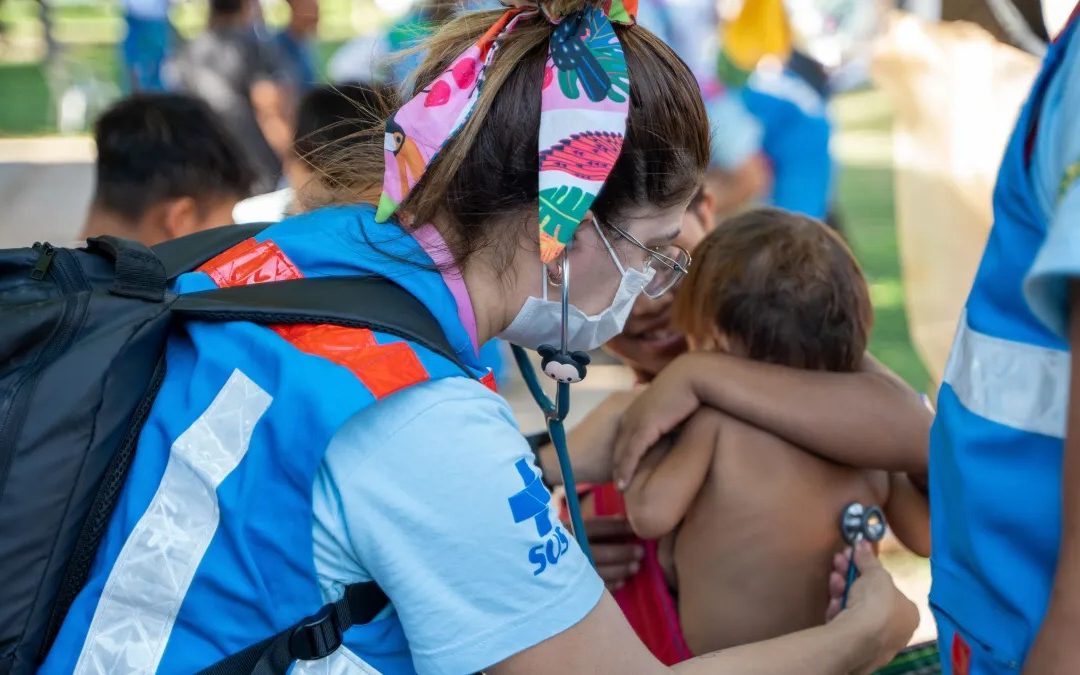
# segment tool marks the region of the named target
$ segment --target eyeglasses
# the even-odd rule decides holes
[[[688,272],[689,267],[692,261],[690,253],[682,247],[672,244],[654,247],[647,246],[630,234],[618,227],[606,222],[606,226],[613,230],[623,238],[647,254],[645,265],[646,272],[650,269],[654,270],[654,275],[643,291],[645,295],[652,299],[659,298],[677,285]]]

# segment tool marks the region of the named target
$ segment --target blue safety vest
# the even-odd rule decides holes
[[[240,322],[223,324],[190,323],[170,337],[166,353],[167,373],[141,436],[125,487],[83,591],[78,596],[41,671],[48,673],[97,672],[192,673],[280,631],[318,610],[324,604],[313,563],[313,481],[331,439],[348,418],[380,399],[413,384],[462,374],[460,369],[422,346],[369,330],[331,326],[263,326]],[[294,278],[375,273],[392,278],[429,308],[462,361],[479,377],[483,374],[450,292],[440,276],[431,263],[416,241],[393,223],[376,224],[370,207],[339,207],[285,220],[177,280],[179,292]],[[414,673],[404,634],[391,610],[373,622],[347,631],[342,648],[319,664],[303,662],[293,672],[329,667],[328,672]]]
[[[937,619],[945,672],[958,675],[1019,672],[1040,627],[1048,603],[1057,558],[1061,525],[1061,481],[1070,360],[1069,345],[1045,327],[1029,309],[1021,286],[1046,236],[1050,215],[1038,202],[1031,186],[1029,154],[1044,96],[1067,51],[1080,38],[1075,19],[1050,49],[1005,153],[994,195],[995,221],[959,326],[938,399],[938,414],[931,434],[930,495],[933,542],[931,606]]]

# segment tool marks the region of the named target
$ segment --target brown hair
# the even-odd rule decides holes
[[[855,371],[863,359],[873,318],[867,285],[857,261],[839,236],[819,221],[782,210],[769,208],[750,211],[723,222],[694,250],[693,266],[675,301],[675,323],[690,336],[708,338],[716,329],[744,347],[751,359],[808,369],[836,371]]]
[[[444,233],[456,263],[463,267],[474,252],[489,247],[512,256],[523,232],[517,228],[493,227],[492,218],[527,214],[522,226],[535,211],[538,195],[538,139],[541,87],[553,25],[540,17],[523,20],[499,45],[472,116],[459,133],[439,154],[401,206],[411,222],[421,224],[440,216],[451,230]],[[614,26],[623,46],[632,87],[627,133],[622,151],[608,180],[592,207],[601,221],[617,218],[626,208],[648,205],[664,208],[688,200],[698,187],[708,160],[709,126],[697,83],[686,66],[662,41],[640,26]],[[324,172],[339,201],[376,203],[381,190],[384,166],[382,126],[366,132],[366,138],[341,152]],[[428,55],[416,73],[416,91],[426,87],[493,24],[502,12],[469,12],[447,23],[423,45]],[[562,4],[583,7],[583,0],[561,0]]]

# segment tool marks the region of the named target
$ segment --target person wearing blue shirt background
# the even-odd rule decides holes
[[[314,44],[319,22],[319,0],[288,0],[290,11],[290,18],[286,27],[274,36],[273,40],[280,53],[289,76],[300,94],[315,86],[319,81]]]
[[[931,435],[930,499],[933,537],[931,605],[937,619],[945,672],[955,675],[1014,673],[1045,675],[1076,672],[1080,659],[1080,438],[1080,363],[1070,355],[1080,336],[1080,115],[1080,6],[1069,25],[1052,44],[1005,153],[994,195],[995,221],[955,338],[938,401],[938,414]]]
[[[121,45],[122,60],[127,72],[122,84],[126,91],[138,91],[153,92],[165,90],[162,78],[162,68],[168,56],[175,37],[169,18],[170,0],[123,0],[122,6],[126,25],[126,33]]]
[[[771,185],[765,197],[768,204],[824,220],[828,217],[833,197],[835,170],[830,152],[832,128],[825,96],[791,68],[778,65],[775,69],[763,65],[758,67],[739,93],[748,111],[755,116],[762,126],[762,149],[771,169]]]

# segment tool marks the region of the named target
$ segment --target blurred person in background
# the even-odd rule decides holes
[[[221,119],[225,127],[238,141],[246,158],[256,173],[256,192],[263,193],[276,189],[282,176],[282,161],[291,152],[295,94],[284,60],[276,46],[259,38],[255,30],[256,0],[210,0],[210,13],[206,30],[184,47],[175,64],[180,89],[203,99]]]
[[[327,173],[332,159],[347,147],[354,134],[382,122],[384,116],[380,113],[393,92],[381,85],[347,84],[318,86],[306,93],[299,104],[296,127],[291,152],[284,162],[284,172],[289,186],[282,189],[248,198],[236,205],[232,215],[236,223],[277,221],[287,216],[305,212],[324,204],[327,198],[326,180],[334,180]]]
[[[315,40],[319,23],[320,13],[318,0],[288,0],[290,11],[290,18],[286,27],[274,36],[274,41],[282,57],[287,74],[300,92],[305,92],[315,86],[320,78],[316,64]]]
[[[716,217],[731,215],[762,197],[768,188],[768,165],[762,152],[763,127],[747,108],[736,90],[726,87],[717,77],[717,61],[719,54],[718,28],[719,19],[715,3],[710,0],[640,0],[638,11],[638,22],[652,31],[674,50],[687,64],[698,81],[709,118],[712,135],[710,166],[707,178],[709,196],[708,203]]]
[[[360,36],[349,41],[340,47],[331,58],[328,65],[328,77],[335,82],[359,81],[366,82],[383,82],[389,85],[408,87],[407,77],[421,62],[424,54],[420,51],[412,51],[440,25],[462,10],[494,9],[500,6],[497,0],[417,0],[408,12],[387,27],[375,33]]]
[[[828,111],[828,79],[821,66],[808,56],[795,49],[795,34],[784,2],[780,0],[745,2],[739,10],[724,17],[717,27],[721,49],[717,61],[720,81],[738,93],[739,98],[761,126],[761,152],[768,164],[769,182],[762,199],[770,205],[825,220],[832,209],[835,171],[829,148],[832,132]]]
[[[137,240],[150,245],[212,227],[231,223],[233,206],[248,194],[254,177],[235,143],[206,104],[189,96],[174,94],[145,94],[123,99],[102,115],[94,127],[97,150],[95,189],[82,234],[83,238],[108,235]]]
[[[770,176],[769,188],[764,197],[766,202],[774,206],[824,220],[830,215],[834,196],[835,168],[830,151],[832,125],[829,116],[827,95],[817,89],[798,72],[792,69],[790,60],[786,65],[780,62],[759,66],[739,93],[746,107],[759,121],[763,130],[762,151],[768,163]]]
[[[169,20],[170,0],[121,0],[127,32],[121,44],[121,54],[125,70],[122,86],[128,91],[163,91],[162,69],[176,36]]]

